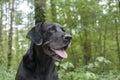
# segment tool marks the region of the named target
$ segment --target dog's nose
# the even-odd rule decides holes
[[[65,41],[70,41],[72,39],[71,35],[67,34],[66,35],[65,34],[63,38],[64,40]]]

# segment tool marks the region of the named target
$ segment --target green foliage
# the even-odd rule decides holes
[[[12,69],[9,70],[11,71],[6,71],[6,70],[3,66],[1,67],[0,68],[0,80],[15,80],[15,78],[16,70]]]
[[[21,0],[15,1],[15,14],[14,18],[13,37],[12,58],[12,65],[10,71],[11,72],[7,72],[6,65],[7,67],[8,47],[8,35],[10,23],[9,25],[10,20],[11,5],[11,1],[7,0],[4,1],[2,0],[1,5],[3,9],[4,10],[0,10],[0,14],[4,14],[2,19],[3,23],[0,26],[2,25],[3,27],[2,33],[3,37],[3,51],[0,51],[0,80],[14,80],[15,74],[22,57],[25,53],[29,47],[29,41],[26,37],[27,32],[33,27],[35,20],[36,17],[37,21],[41,21],[41,19],[45,18],[47,22],[56,22],[60,24],[65,28],[66,32],[70,33],[72,36],[72,41],[71,45],[67,51],[69,57],[65,60],[63,60],[67,62],[60,64],[62,63],[56,62],[56,66],[60,67],[59,74],[60,80],[120,80],[120,74],[119,76],[120,69],[120,65],[119,46],[117,46],[117,42],[116,37],[120,38],[119,33],[120,29],[119,25],[120,25],[119,3],[118,0],[47,0],[41,0],[43,1],[35,0],[35,1],[39,6],[37,7],[44,6],[44,10],[40,10],[40,8],[38,8],[38,12],[42,13],[46,13],[42,15],[33,11],[33,10],[27,14],[23,12],[23,10],[16,9],[25,2],[27,2],[27,6],[31,5],[30,7],[34,9],[36,5],[34,4],[34,0]],[[24,11],[27,10],[23,6]],[[118,35],[117,36],[116,31],[118,31]],[[116,28],[116,24],[118,28],[117,30]],[[120,43],[120,40],[118,40],[118,43]],[[116,22],[114,21],[117,20]]]
[[[60,80],[119,80],[120,78],[120,77],[119,73],[118,73],[114,71],[105,72],[97,74],[91,71],[89,71],[87,70],[86,72],[86,66],[81,66],[77,68],[70,67],[68,66],[67,69],[65,68],[64,70],[64,66],[60,66],[62,67],[59,71],[59,76]],[[67,62],[65,63],[63,63],[63,65],[67,63],[68,64],[68,63],[72,64],[73,63]],[[71,70],[67,70],[68,69],[71,68],[73,69]]]
[[[110,70],[112,67],[112,62],[108,60],[101,56],[100,56],[96,58],[94,62],[87,64],[89,65],[84,66],[89,70],[95,73],[99,73],[104,72],[105,69],[106,71],[106,72]],[[110,66],[111,66],[111,67],[110,68]]]

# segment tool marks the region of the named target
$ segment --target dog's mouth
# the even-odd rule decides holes
[[[57,49],[53,48],[50,49],[56,54],[52,55],[53,59],[57,60],[61,60],[65,58],[67,58],[67,54],[65,50],[67,49],[67,46],[65,46],[65,47]]]

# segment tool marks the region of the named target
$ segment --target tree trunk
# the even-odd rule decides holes
[[[99,33],[98,44],[97,43],[98,47],[98,51],[101,55],[102,51],[102,34],[100,30]]]
[[[117,20],[115,18],[115,24],[116,36],[116,40],[117,50],[119,62],[118,61],[119,67],[118,67],[120,70],[120,49],[119,40],[119,36],[118,38],[119,34],[119,30],[118,32],[119,28],[118,30]]]
[[[50,0],[51,7],[51,11],[52,17],[51,16],[52,20],[52,21],[57,22],[57,21],[56,17],[57,19],[56,13],[56,6],[54,2],[56,0]]]
[[[2,1],[0,1],[0,11],[2,12],[0,13],[0,56],[3,54],[3,44],[2,43],[3,41],[2,31],[3,30],[2,27],[4,26],[2,25],[2,19],[3,19],[3,10],[2,7],[3,7],[3,0]],[[0,59],[0,64],[3,61]],[[2,58],[0,57],[0,58]]]
[[[13,27],[14,15],[14,4],[15,0],[12,0],[12,4],[11,15],[10,28],[8,39],[9,39],[8,42],[8,60],[7,69],[9,70],[11,66],[12,54],[12,41],[13,31]]]
[[[43,0],[35,0],[35,24],[39,23],[40,22],[44,22],[45,20],[45,16],[46,18],[45,14],[45,10],[44,12],[45,8],[45,2],[47,1]]]
[[[90,41],[88,37],[89,35],[89,33],[86,29],[84,33],[85,33],[85,40],[83,44],[84,57],[84,64],[87,65],[88,65],[89,61],[90,63],[91,57],[91,45]]]
[[[103,38],[104,36],[103,48],[104,48],[102,54],[101,52],[101,56],[105,57],[106,51],[106,43],[107,35],[106,37],[107,33],[107,27],[105,27],[104,35]]]
[[[118,6],[119,4],[118,11],[120,14],[120,0],[119,2]]]

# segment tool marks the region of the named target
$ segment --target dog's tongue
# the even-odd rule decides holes
[[[65,50],[59,49],[58,50],[52,49],[56,54],[63,58],[67,58],[67,52],[66,54]]]

